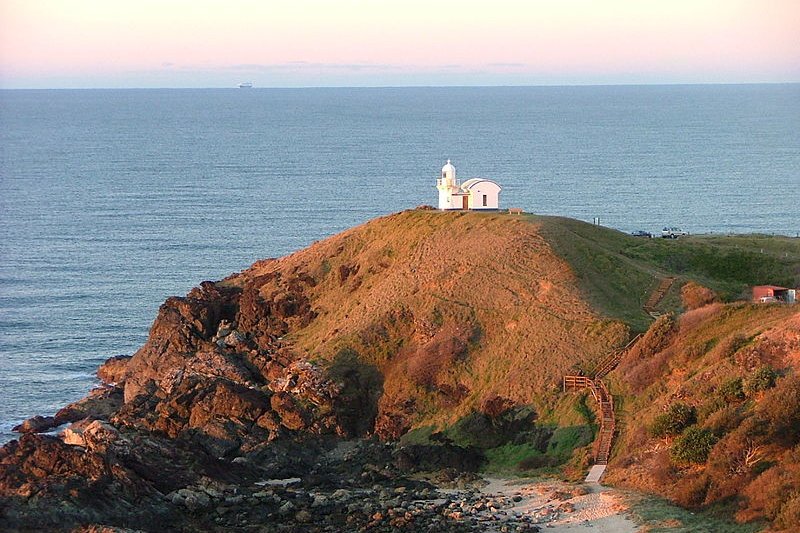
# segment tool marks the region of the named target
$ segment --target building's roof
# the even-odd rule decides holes
[[[451,163],[450,159],[448,159],[446,164],[442,167],[442,173],[451,172],[452,172],[453,176],[455,176],[455,168]]]
[[[753,289],[763,289],[782,290],[788,290],[788,288],[779,286],[769,285],[758,285],[753,287]]]
[[[494,181],[482,178],[470,178],[461,185],[462,189],[466,190],[471,188],[481,182],[486,182],[491,183],[495,185],[501,189],[501,187]]]

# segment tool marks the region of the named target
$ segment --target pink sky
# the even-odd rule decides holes
[[[800,81],[800,0],[227,0],[0,0],[0,87],[216,87],[252,80],[257,86],[380,85],[476,85],[521,84],[764,82]]]

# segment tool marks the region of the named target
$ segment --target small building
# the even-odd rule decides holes
[[[752,289],[752,293],[753,301],[757,303],[780,302],[792,304],[796,303],[796,290],[778,286],[770,285],[764,285],[760,286],[754,286]]]
[[[499,210],[499,195],[501,188],[496,182],[482,178],[471,178],[461,184],[456,176],[456,169],[448,159],[441,172],[441,177],[437,179],[437,188],[439,192],[439,200],[438,207],[442,210]]]

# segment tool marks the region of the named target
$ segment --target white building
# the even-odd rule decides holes
[[[439,192],[439,210],[497,210],[499,206],[499,194],[502,188],[493,181],[481,178],[472,178],[461,184],[456,177],[456,170],[449,159],[442,169],[441,176],[437,181],[437,188]]]

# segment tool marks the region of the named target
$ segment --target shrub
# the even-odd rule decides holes
[[[792,498],[787,501],[781,508],[776,520],[776,525],[784,528],[787,530],[791,530],[791,528],[796,527],[800,524],[800,493],[795,493]]]
[[[650,434],[658,438],[678,435],[686,428],[693,424],[697,421],[696,410],[693,406],[681,403],[674,403],[666,413],[661,414],[656,417],[650,427]]]
[[[698,418],[701,420],[706,420],[722,409],[729,405],[724,399],[717,395],[712,395],[708,401],[701,405],[698,411]]]
[[[708,490],[710,481],[707,475],[701,474],[697,476],[691,476],[681,479],[675,486],[673,496],[675,502],[684,507],[691,508],[697,508],[702,505],[706,497]]]
[[[684,308],[688,310],[692,310],[700,308],[719,300],[714,291],[691,281],[681,287],[681,298]]]
[[[762,366],[751,374],[743,384],[743,391],[748,395],[752,395],[759,392],[765,391],[774,387],[778,376],[777,372],[771,366]]]
[[[707,503],[727,498],[736,495],[749,480],[756,475],[756,467],[762,464],[767,452],[766,446],[756,439],[749,435],[746,426],[741,427],[725,436],[714,446],[709,455],[706,472],[712,482],[707,497]]]
[[[693,463],[700,464],[706,461],[711,450],[718,439],[710,430],[694,426],[689,428],[679,436],[673,444],[671,451],[671,455],[674,460],[679,463]]]
[[[725,382],[717,391],[718,395],[726,402],[731,402],[744,400],[745,396],[743,389],[743,383],[741,378],[734,378]]]
[[[649,465],[650,474],[654,483],[658,486],[668,487],[674,485],[676,478],[676,471],[670,460],[669,454],[666,450],[662,450],[655,453],[653,458]]]
[[[737,428],[742,422],[744,418],[737,405],[722,405],[721,407],[709,413],[704,422],[704,426],[712,431],[717,435],[722,435]]]
[[[789,444],[794,444],[800,441],[800,377],[794,374],[776,381],[776,386],[766,392],[763,398],[757,405],[757,413],[766,424],[767,433],[770,437],[779,439]]]
[[[785,481],[781,475],[781,468],[773,467],[764,472],[748,485],[743,492],[747,499],[747,507],[742,514],[741,519],[751,519],[763,516],[770,520],[774,520],[779,513],[784,496],[791,487]]]
[[[709,362],[722,361],[733,357],[734,354],[748,343],[749,339],[745,336],[737,333],[722,339],[718,342],[708,354]]]

